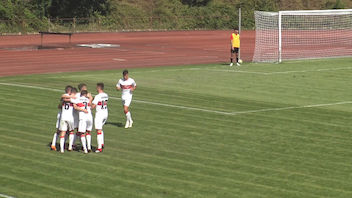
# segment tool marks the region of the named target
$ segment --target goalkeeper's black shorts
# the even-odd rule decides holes
[[[234,48],[234,50],[231,49],[231,53],[238,53],[239,52],[239,48]]]

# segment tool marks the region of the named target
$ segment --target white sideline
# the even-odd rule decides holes
[[[15,198],[15,197],[3,194],[0,193],[0,197],[5,198]]]
[[[348,70],[352,69],[352,67],[343,67],[341,68],[328,68],[324,69],[308,70],[301,70],[287,71],[269,72],[264,72],[246,71],[233,70],[219,69],[211,69],[205,68],[201,70],[204,70],[210,71],[225,72],[242,73],[256,74],[263,75],[269,75],[282,74],[299,73],[316,72],[331,71],[344,70]]]
[[[318,104],[313,104],[300,106],[282,107],[274,108],[270,108],[254,110],[241,111],[229,112],[220,111],[205,109],[200,108],[183,106],[170,104],[160,103],[147,101],[139,100],[134,100],[134,102],[139,103],[155,105],[160,106],[170,107],[174,108],[190,110],[206,112],[219,114],[226,115],[233,115],[246,114],[263,112],[276,111],[295,109],[321,107],[338,105],[347,104],[352,104],[352,101],[344,101],[332,103]],[[9,83],[1,83],[0,81],[0,85],[12,86],[19,87],[30,88],[44,90],[54,91],[59,92],[63,92],[63,90],[42,87],[30,85],[21,84]],[[109,97],[116,100],[121,100],[120,98],[114,97]]]

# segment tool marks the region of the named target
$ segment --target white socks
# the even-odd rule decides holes
[[[101,132],[97,132],[97,139],[98,149],[102,149],[102,141],[103,143],[102,137],[103,137]]]
[[[57,137],[59,136],[57,132],[55,132],[53,136],[52,144],[50,145],[55,146],[56,146]]]
[[[104,131],[101,131],[101,133],[102,139],[101,137],[102,141],[103,142],[101,142],[103,146],[104,144]]]
[[[90,149],[91,151],[91,134],[89,133],[90,134],[86,134],[87,147],[89,151]]]
[[[132,120],[131,114],[132,113],[128,112],[126,114],[127,121],[131,122]]]
[[[60,149],[61,153],[64,153],[65,139],[65,135],[61,136],[60,137]]]
[[[69,137],[69,145],[68,150],[72,150],[72,146],[75,139],[75,135],[74,132],[70,132]]]
[[[86,137],[86,135],[85,134],[81,134],[81,142],[84,152],[87,153]]]

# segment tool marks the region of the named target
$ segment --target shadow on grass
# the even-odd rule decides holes
[[[111,125],[119,127],[124,127],[124,125],[122,123],[118,122],[114,123],[116,122],[108,122],[104,123],[107,125]]]

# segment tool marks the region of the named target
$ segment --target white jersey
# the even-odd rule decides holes
[[[108,95],[105,93],[99,93],[99,94],[95,96],[93,101],[91,102],[96,105],[96,113],[107,113],[108,111],[107,103],[108,101]]]
[[[131,88],[136,86],[136,84],[134,80],[135,79],[129,78],[126,80],[123,79],[123,78],[119,80],[116,86],[116,87],[120,87],[122,90],[122,98],[127,98],[132,97],[132,93]]]
[[[75,101],[78,107],[79,107],[88,111],[88,113],[86,113],[82,111],[78,111],[79,113],[79,119],[85,119],[91,116],[91,110],[89,98],[85,97],[86,96],[82,96],[78,98]]]
[[[73,120],[73,103],[75,103],[71,98],[70,102],[64,102],[64,100],[62,104],[61,115],[61,120]],[[69,94],[65,94],[65,96],[69,96]]]

